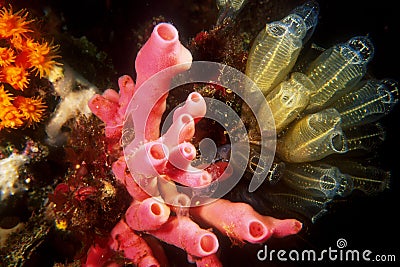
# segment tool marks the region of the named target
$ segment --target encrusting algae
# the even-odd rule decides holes
[[[33,20],[28,19],[29,13],[23,9],[13,13],[12,6],[0,8],[0,84],[0,105],[1,109],[0,114],[0,130],[7,128],[18,128],[25,125],[28,127],[40,122],[43,118],[44,112],[47,107],[42,98],[38,96],[30,97],[21,96],[13,97],[12,93],[6,89],[5,84],[9,84],[14,90],[23,91],[28,88],[33,77],[48,78],[55,66],[62,65],[54,60],[59,57],[56,53],[59,47],[45,41],[40,41],[36,40],[29,35],[34,31],[29,27]]]

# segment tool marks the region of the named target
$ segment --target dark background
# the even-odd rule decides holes
[[[72,0],[66,1],[35,0],[31,1],[14,1],[19,7],[29,7],[41,16],[40,12],[51,10],[63,17],[63,29],[76,37],[85,36],[101,50],[105,51],[111,57],[118,76],[125,74],[134,75],[133,63],[138,47],[135,42],[134,32],[155,16],[162,15],[176,26],[180,33],[180,39],[185,43],[199,31],[209,29],[216,20],[217,13],[214,1],[128,1],[106,0]],[[315,224],[306,227],[302,234],[289,239],[272,241],[272,246],[278,249],[299,247],[312,248],[319,250],[336,247],[336,239],[343,238],[347,239],[349,249],[371,249],[374,253],[395,254],[398,262],[400,260],[399,227],[397,216],[399,201],[400,158],[398,154],[400,149],[400,109],[398,105],[394,111],[382,120],[387,129],[387,140],[378,150],[380,157],[376,163],[388,170],[392,170],[392,178],[391,189],[380,195],[368,198],[356,195],[331,214],[324,216]],[[389,78],[400,80],[399,66],[400,56],[400,47],[397,40],[400,35],[400,26],[396,1],[385,0],[375,1],[325,0],[320,2],[320,20],[313,37],[310,41],[322,47],[328,47],[336,43],[345,41],[356,35],[369,35],[375,46],[375,57],[369,65],[369,72],[378,79]],[[225,260],[232,266],[244,266],[238,263],[245,258],[253,265],[274,266],[270,263],[257,263],[254,250],[236,247],[223,252]],[[285,14],[302,1],[271,1],[278,5],[283,5],[280,10]],[[394,265],[387,263],[381,266]],[[341,265],[338,261],[334,265]]]

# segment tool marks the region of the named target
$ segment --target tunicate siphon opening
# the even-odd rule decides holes
[[[19,222],[20,224],[20,219],[16,216],[6,216],[1,219],[0,220],[0,228],[6,229],[10,229],[18,225]]]
[[[320,178],[320,188],[324,191],[328,191],[333,190],[336,186],[337,183],[333,176],[327,175],[322,175]]]
[[[259,221],[252,221],[249,225],[249,232],[252,237],[256,239],[262,238],[266,233],[266,229],[263,223]]]
[[[185,154],[191,154],[192,150],[189,146],[185,146],[183,150]]]
[[[170,24],[166,23],[162,23],[157,26],[156,30],[159,36],[165,41],[171,41],[175,39],[176,39],[178,34],[176,29]]]
[[[369,62],[372,58],[374,54],[374,47],[371,41],[368,37],[362,36],[357,36],[352,38],[347,42],[349,47],[356,52],[359,58],[359,60],[365,63]]]
[[[345,197],[349,195],[353,190],[354,186],[353,181],[349,175],[345,174],[341,174],[340,177],[340,182],[337,194],[343,197]]]
[[[201,97],[198,93],[194,92],[195,93],[191,93],[190,96],[190,100],[194,102],[199,102],[201,99]]]
[[[163,145],[161,144],[155,144],[151,146],[150,151],[151,156],[155,159],[156,159],[160,160],[165,158],[165,154],[163,149]]]
[[[190,122],[191,118],[192,117],[188,115],[184,115],[182,116],[181,117],[181,122],[184,124],[186,124]]]
[[[331,146],[334,151],[338,153],[342,153],[347,152],[347,142],[343,134],[336,132],[331,134]]]
[[[190,198],[186,195],[182,193],[175,197],[175,198],[172,204],[175,206],[182,207],[188,207],[190,204]]]
[[[276,37],[280,37],[284,35],[287,31],[287,26],[283,23],[279,21],[275,22],[273,22],[269,24],[267,24],[267,29],[266,29],[272,36]]]
[[[301,39],[305,36],[306,30],[306,26],[303,19],[298,15],[296,14],[290,14],[282,20],[287,26],[287,28],[289,32],[293,37],[297,39]]]
[[[216,238],[212,235],[210,234],[206,234],[202,236],[200,242],[201,249],[206,253],[213,253],[216,249],[218,245]]]
[[[392,104],[393,104],[397,103],[399,96],[398,84],[397,82],[393,80],[388,79],[386,80],[382,80],[380,83],[379,87],[377,88],[377,92],[383,103]]]
[[[162,212],[160,207],[158,203],[153,203],[151,206],[151,211],[154,215],[159,216],[160,216]]]
[[[319,7],[319,6],[318,2],[314,1],[309,1],[302,5],[297,7],[293,10],[293,13],[298,15],[303,19],[306,26],[306,30],[308,31],[316,26],[318,21]]]

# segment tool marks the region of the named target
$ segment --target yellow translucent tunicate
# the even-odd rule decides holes
[[[302,162],[306,162],[319,160],[331,154],[338,153],[343,153],[347,152],[347,142],[340,125],[340,116],[337,110],[333,109],[327,109],[316,113],[307,115],[293,125],[283,136],[278,139],[276,151],[278,156],[283,160],[287,162],[293,162],[297,163]]]
[[[346,90],[349,90],[357,84],[365,74],[366,72],[367,63],[372,59],[374,49],[370,40],[366,37],[354,37],[347,42],[335,46],[325,51],[315,60],[311,64],[306,73],[308,77],[312,80],[316,87],[316,91],[311,96],[310,103],[306,110],[307,111],[312,112],[320,110],[332,103],[335,98]]]
[[[248,0],[217,0],[216,2],[218,9],[221,9],[229,7],[236,11],[240,10],[247,1]]]
[[[290,210],[294,210],[298,212],[311,219],[313,223],[319,219],[322,216],[328,212],[327,207],[328,203],[333,200],[325,197],[315,197],[309,194],[302,192],[295,191],[293,192],[288,192],[274,192],[265,194],[265,198],[271,203],[273,203],[273,208],[279,210],[287,211]]]
[[[299,15],[291,14],[280,21],[272,22],[266,25],[265,29],[260,32],[256,38],[249,53],[246,69],[246,75],[250,77],[266,96],[277,84],[283,80],[292,68],[296,61],[302,46],[302,41],[307,29],[303,19]]]
[[[342,119],[342,128],[347,128],[361,125],[373,122],[379,119],[390,112],[398,101],[399,95],[398,83],[393,80],[384,80],[380,81],[376,80],[369,80],[360,83],[355,90],[343,96],[335,102],[332,106],[339,111]]]
[[[282,82],[269,93],[266,97],[267,102],[272,112],[275,122],[276,132],[280,132],[293,121],[294,121],[305,108],[309,104],[310,92],[315,91],[315,87],[308,77],[301,73],[296,72],[292,74],[290,79]]]
[[[326,164],[306,163],[300,164],[287,164],[282,179],[287,185],[296,190],[299,190],[317,197],[326,197],[331,199],[338,195],[341,196],[347,196],[353,189],[353,183],[349,176],[342,174],[337,167]]]
[[[372,166],[365,166],[357,162],[351,161],[336,160],[332,162],[339,168],[342,173],[346,173],[352,181],[353,185],[353,190],[359,190],[363,192],[368,195],[373,195],[381,192],[385,190],[390,188],[390,181],[391,175],[390,171],[386,171],[382,169]]]
[[[219,10],[219,15],[217,21],[217,25],[220,25],[227,18],[229,18],[234,19],[247,2],[247,0],[217,0],[216,3]]]
[[[345,130],[345,134],[347,139],[348,145],[348,150],[350,151],[357,150],[361,150],[359,149],[370,151],[375,148],[382,143],[385,139],[386,133],[384,129],[381,124],[377,123],[373,124],[368,124],[361,127],[355,127]]]

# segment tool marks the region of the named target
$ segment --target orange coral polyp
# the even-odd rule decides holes
[[[8,106],[4,106],[0,111],[0,130],[3,128],[17,128],[23,125],[24,124],[23,120],[23,116],[19,111],[17,108],[12,105]]]
[[[28,25],[33,21],[29,20],[28,22],[27,17],[28,13],[25,13],[25,10],[21,10],[13,14],[12,8],[8,9],[4,7],[0,10],[0,37],[5,38],[9,38],[15,35],[19,35],[27,33],[33,31],[28,28]]]
[[[10,65],[8,66],[3,68],[2,71],[2,80],[5,82],[10,84],[14,89],[19,90],[24,90],[27,86],[29,82],[28,76],[29,74],[24,67],[20,66]]]
[[[0,107],[1,109],[6,106],[12,105],[11,101],[14,99],[11,95],[10,93],[5,90],[3,85],[0,85]]]
[[[26,43],[28,61],[31,67],[34,68],[41,78],[44,76],[48,76],[51,71],[58,63],[52,59],[59,57],[54,54],[58,47],[59,46],[52,46],[45,42],[41,44],[28,39]]]
[[[24,37],[23,39],[21,35],[13,35],[9,40],[10,43],[14,48],[15,49],[20,51],[23,50],[26,45],[26,40]]]
[[[18,96],[13,100],[13,105],[20,111],[24,118],[27,122],[28,126],[41,121],[43,118],[43,114],[45,110],[47,107],[43,102],[42,98],[38,97],[34,98],[26,98],[22,96]]]
[[[0,47],[0,67],[8,66],[9,65],[14,62],[16,57],[13,49],[4,47]]]

